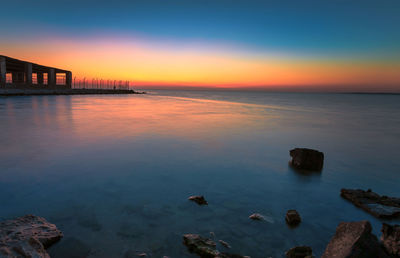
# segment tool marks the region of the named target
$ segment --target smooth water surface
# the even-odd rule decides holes
[[[218,250],[256,257],[282,257],[286,250],[296,245],[311,245],[317,257],[322,254],[340,221],[370,220],[378,237],[382,222],[339,197],[340,188],[371,188],[378,193],[393,196],[400,196],[399,148],[400,144],[400,95],[316,94],[294,93],[175,91],[152,91],[146,95],[116,95],[7,97],[0,98],[0,219],[6,219],[28,214],[39,215],[56,224],[64,233],[64,239],[48,250],[53,257],[121,257],[127,257],[145,251],[150,257],[193,257],[182,243],[182,234],[197,233],[208,237],[210,231],[233,247],[230,251],[219,245]],[[325,153],[324,170],[320,173],[302,174],[289,168],[289,150],[295,147],[317,148]],[[287,209],[297,209],[304,220],[298,228],[291,229],[285,224],[284,217]],[[209,206],[199,206],[187,200],[189,195],[204,195],[209,202]],[[254,212],[263,214],[267,219],[263,222],[251,221],[247,217]]]

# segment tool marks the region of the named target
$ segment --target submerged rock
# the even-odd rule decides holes
[[[385,258],[390,256],[386,254],[383,248],[378,241],[377,237],[371,233],[372,228],[370,223],[367,221],[360,221],[358,222],[343,222],[339,224],[336,230],[335,234],[327,246],[322,258],[329,258],[333,257],[342,258],[359,258],[363,257],[368,258]]]
[[[212,240],[213,239],[214,241],[215,237],[215,233],[214,232],[210,232],[210,236]]]
[[[89,256],[91,252],[91,248],[85,243],[78,239],[74,237],[68,237],[66,238],[65,238],[56,245],[55,246],[50,248],[48,252],[51,257],[64,258],[85,258]]]
[[[217,256],[218,255],[218,251],[216,249],[216,243],[210,239],[204,238],[199,235],[195,234],[185,234],[183,237],[183,243],[188,247],[189,251],[197,254],[201,256],[202,257],[209,257],[213,258]]]
[[[384,246],[384,247],[388,253],[395,256],[400,257],[400,225],[392,225],[394,226],[385,223],[384,222],[381,230],[382,232],[381,240]]]
[[[286,215],[285,219],[288,225],[292,226],[296,226],[301,222],[301,218],[299,214],[296,210],[288,210],[286,214]]]
[[[385,196],[381,196],[378,194],[373,192],[370,189],[366,191],[359,189],[354,190],[352,189],[341,189],[341,196],[351,202],[356,206],[361,208],[368,212],[374,216],[380,218],[393,218],[400,217],[400,198],[389,197]]]
[[[102,225],[99,222],[95,214],[93,213],[82,213],[77,216],[77,221],[79,225],[83,227],[91,230],[95,232],[97,232],[101,230],[102,229]]]
[[[286,252],[286,257],[291,258],[309,258],[313,257],[312,252],[312,248],[308,246],[298,246],[292,248]]]
[[[197,234],[185,234],[183,237],[183,244],[187,246],[189,251],[195,253],[201,257],[204,258],[245,258],[248,256],[242,256],[242,255],[219,252],[216,248],[216,243],[210,239],[204,238]]]
[[[214,257],[217,258],[249,258],[251,257],[239,255],[237,254],[224,253],[220,253],[216,256]]]
[[[323,166],[324,159],[324,155],[323,153],[316,150],[304,148],[296,148],[291,150],[290,151],[290,156],[292,157],[291,164],[294,168],[300,169],[318,171],[322,170]]]
[[[49,247],[63,237],[62,233],[55,225],[48,222],[43,218],[32,215],[26,215],[16,219],[0,222],[0,257],[50,257],[45,249]]]
[[[195,202],[200,205],[208,205],[208,203],[205,199],[204,196],[190,196],[188,199]]]
[[[223,246],[229,249],[232,247],[226,242],[222,240],[219,240],[219,243]]]
[[[264,220],[264,218],[261,214],[257,213],[255,213],[251,215],[250,214],[249,219],[256,220]]]

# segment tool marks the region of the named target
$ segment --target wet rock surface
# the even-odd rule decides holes
[[[0,222],[0,257],[50,257],[45,249],[60,240],[63,236],[62,232],[53,224],[49,223],[43,218],[32,215],[26,215],[16,219]]]
[[[351,202],[356,206],[361,208],[376,217],[380,218],[384,218],[388,219],[400,217],[400,198],[389,197],[385,196],[381,196],[378,194],[373,192],[370,189],[366,191],[359,189],[341,189],[341,196]]]
[[[377,237],[371,233],[372,228],[370,223],[367,221],[360,221],[358,222],[343,222],[339,224],[333,237],[330,241],[326,248],[324,254],[323,252],[322,258],[338,257],[357,258],[365,257],[366,258],[378,258],[376,257],[383,258],[390,257],[384,250],[380,243],[378,241]]]
[[[309,258],[313,257],[312,252],[312,248],[308,246],[298,246],[292,248],[286,252],[286,257],[291,258]]]
[[[188,200],[193,201],[200,205],[208,205],[208,203],[205,199],[204,196],[190,196],[188,199]]]
[[[285,219],[288,225],[292,226],[296,226],[301,223],[301,218],[299,214],[296,210],[288,210],[286,214]]]
[[[322,170],[323,166],[324,158],[324,154],[321,152],[316,150],[305,148],[296,148],[291,150],[290,151],[290,156],[292,157],[291,164],[294,168],[305,170],[319,171]]]
[[[381,240],[383,244],[384,247],[388,253],[395,256],[400,257],[400,225],[392,225],[394,226],[385,223],[384,222],[381,230],[382,232]]]

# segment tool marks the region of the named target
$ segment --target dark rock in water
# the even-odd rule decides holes
[[[342,258],[383,258],[390,257],[385,251],[378,241],[377,237],[371,233],[372,228],[370,223],[367,221],[361,221],[359,222],[343,222],[339,224],[336,230],[335,234],[327,246],[322,258],[329,258],[333,257]]]
[[[216,243],[210,239],[204,238],[199,235],[195,234],[185,234],[183,237],[183,243],[188,247],[189,251],[197,254],[201,256],[202,257],[208,257],[213,258],[217,256],[218,255],[218,251],[216,249]]]
[[[316,150],[304,148],[297,148],[290,150],[290,156],[292,157],[291,164],[294,168],[300,169],[318,171],[322,170],[323,167],[324,155],[323,153]]]
[[[261,214],[255,213],[251,215],[250,214],[249,219],[256,220],[264,220],[264,218]]]
[[[351,189],[341,189],[341,196],[351,202],[356,206],[361,208],[368,212],[374,216],[380,218],[386,218],[388,219],[393,218],[400,217],[400,198],[389,197],[385,196],[381,196],[378,194],[373,192],[370,189],[366,191],[358,189],[355,190]]]
[[[0,222],[0,257],[50,257],[45,249],[60,240],[63,236],[62,232],[53,224],[49,223],[43,218],[32,215],[26,215],[16,219]]]
[[[384,222],[381,230],[382,232],[381,240],[383,244],[384,247],[388,253],[395,256],[400,257],[400,225],[392,225],[394,226],[385,223]]]
[[[200,205],[208,205],[208,203],[205,199],[204,196],[190,196],[188,199],[195,202]]]
[[[301,222],[301,218],[299,214],[296,210],[288,210],[286,214],[286,215],[285,219],[288,225],[292,226],[296,226]]]
[[[312,248],[308,246],[298,246],[292,248],[286,252],[286,257],[291,258],[309,258],[313,257],[312,252]]]

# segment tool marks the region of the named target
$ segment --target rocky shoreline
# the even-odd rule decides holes
[[[354,190],[352,189],[341,189],[341,196],[351,202],[356,206],[366,211],[374,216],[378,218],[391,219],[400,217],[400,198],[397,198],[385,196],[381,196],[370,189],[366,191],[359,189]]]
[[[335,235],[331,238],[321,258],[335,257],[340,258],[351,258],[376,257],[380,258],[393,257],[400,257],[400,225],[390,225],[383,222],[380,240],[372,233],[372,226],[368,220],[354,222],[342,222],[337,226]],[[60,240],[63,236],[62,232],[55,225],[40,217],[32,215],[26,215],[15,219],[0,222],[0,257],[29,257],[46,258],[50,257],[46,249]],[[400,198],[381,196],[370,189],[366,191],[359,189],[341,189],[341,196],[366,211],[378,218],[396,218],[400,216]],[[230,249],[231,245],[222,239],[216,240],[215,233],[210,232],[210,238],[191,233],[183,234],[183,244],[187,247],[188,251],[204,258],[248,258],[248,256],[218,250],[217,245],[224,249]],[[297,148],[289,152],[292,158],[291,165],[297,169],[322,171],[324,154],[316,150],[301,148]],[[314,257],[310,246],[296,246],[285,252],[287,258],[309,258]],[[287,211],[284,219],[289,227],[294,228],[302,222],[300,214],[296,210],[292,209]],[[207,200],[201,195],[189,196],[188,200],[206,208],[208,204]],[[248,217],[256,223],[263,223],[265,217],[257,212]],[[136,257],[147,257],[147,253],[137,253]]]

